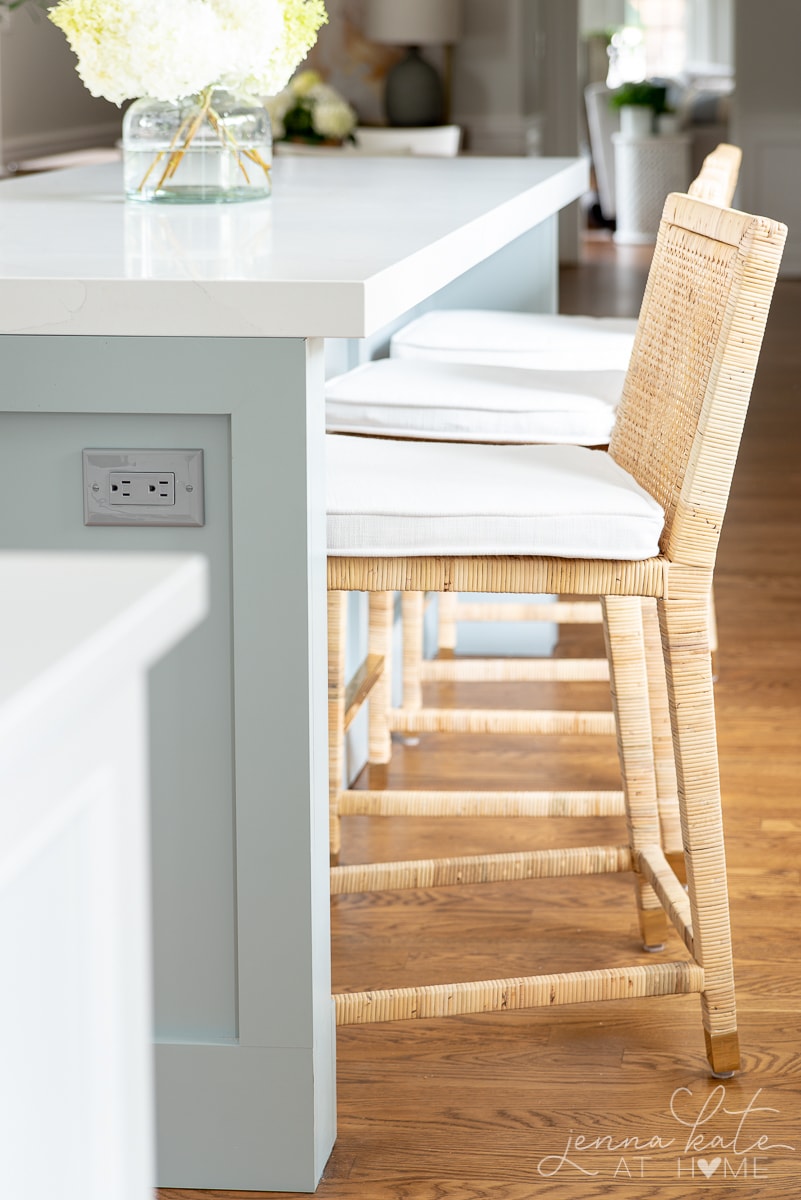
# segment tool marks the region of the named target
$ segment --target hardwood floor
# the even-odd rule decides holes
[[[787,281],[777,289],[720,550],[716,589],[720,644],[716,690],[744,1073],[722,1085],[707,1075],[697,997],[656,999],[341,1029],[338,1038],[338,1140],[317,1194],[323,1200],[526,1200],[533,1196],[580,1200],[619,1195],[645,1200],[693,1196],[789,1199],[801,1190],[801,965],[799,961],[801,822],[798,800],[801,772],[801,281]],[[639,953],[630,883],[624,876],[335,898],[332,911],[334,990],[509,975],[637,961]],[[433,734],[414,748],[397,745],[391,765],[361,782],[411,787],[470,781],[474,787],[620,786],[612,738],[467,738]],[[342,861],[420,856],[437,849],[452,853],[623,840],[622,821],[346,819]],[[602,249],[592,262],[563,276],[563,305],[576,311],[610,311],[615,296],[624,296],[618,311],[637,309],[644,270],[641,253],[616,267]],[[486,704],[607,706],[606,685],[480,689]],[[563,638],[559,652],[600,646],[598,630],[575,630]],[[250,1194],[162,1189],[159,1200],[254,1196]],[[459,704],[477,700],[477,686],[441,688],[438,698]],[[665,954],[682,956],[674,935]]]

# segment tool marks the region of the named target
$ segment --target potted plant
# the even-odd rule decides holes
[[[627,82],[613,92],[610,97],[610,105],[620,110],[621,124],[621,133],[628,137],[643,137],[652,134],[655,116],[664,111],[666,98],[666,86],[654,84],[647,81]]]
[[[345,142],[353,142],[357,118],[356,112],[335,89],[325,83],[317,71],[306,69],[293,76],[285,88],[265,101],[271,120],[274,141],[296,141],[314,145],[339,145]]]

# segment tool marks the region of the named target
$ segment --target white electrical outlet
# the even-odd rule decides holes
[[[111,505],[153,505],[166,506],[175,504],[175,476],[174,472],[113,471],[109,473],[109,499]]]
[[[203,450],[93,450],[83,450],[84,525],[164,526],[203,526],[204,520]]]

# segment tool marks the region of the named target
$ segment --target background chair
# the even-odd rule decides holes
[[[279,156],[334,156],[359,154],[374,157],[380,157],[404,155],[419,157],[455,157],[460,151],[462,128],[456,125],[413,128],[370,127],[360,126],[354,132],[355,142],[348,142],[335,146],[278,140],[273,148]]]
[[[355,993],[335,997],[340,1024],[613,998],[700,993],[707,1054],[714,1074],[730,1075],[739,1063],[707,616],[712,570],[753,377],[787,230],[779,224],[676,195],[668,197],[641,312],[634,350],[608,454],[579,447],[507,447],[329,438],[329,608],[336,615],[348,590],[546,592],[602,596],[629,835],[627,846],[334,868],[331,890],[421,886],[631,870],[634,874],[643,941],[653,947],[668,917],[689,951],[689,960],[528,977]],[[659,615],[688,883],[687,895],[661,850],[642,621],[642,599],[656,600]],[[330,699],[332,710],[341,708],[340,679],[335,672]],[[462,486],[447,492],[443,479]]]
[[[620,130],[620,111],[610,105],[611,91],[604,82],[594,82],[584,88],[584,97],[590,148],[597,187],[599,208],[605,221],[611,224],[617,219],[613,135]]]

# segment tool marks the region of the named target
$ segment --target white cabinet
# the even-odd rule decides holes
[[[20,1200],[148,1200],[154,1183],[152,1074],[145,677],[147,667],[199,619],[203,612],[205,568],[201,558],[13,553],[0,555],[0,952],[5,980],[0,991],[0,1131],[0,1192]]]

